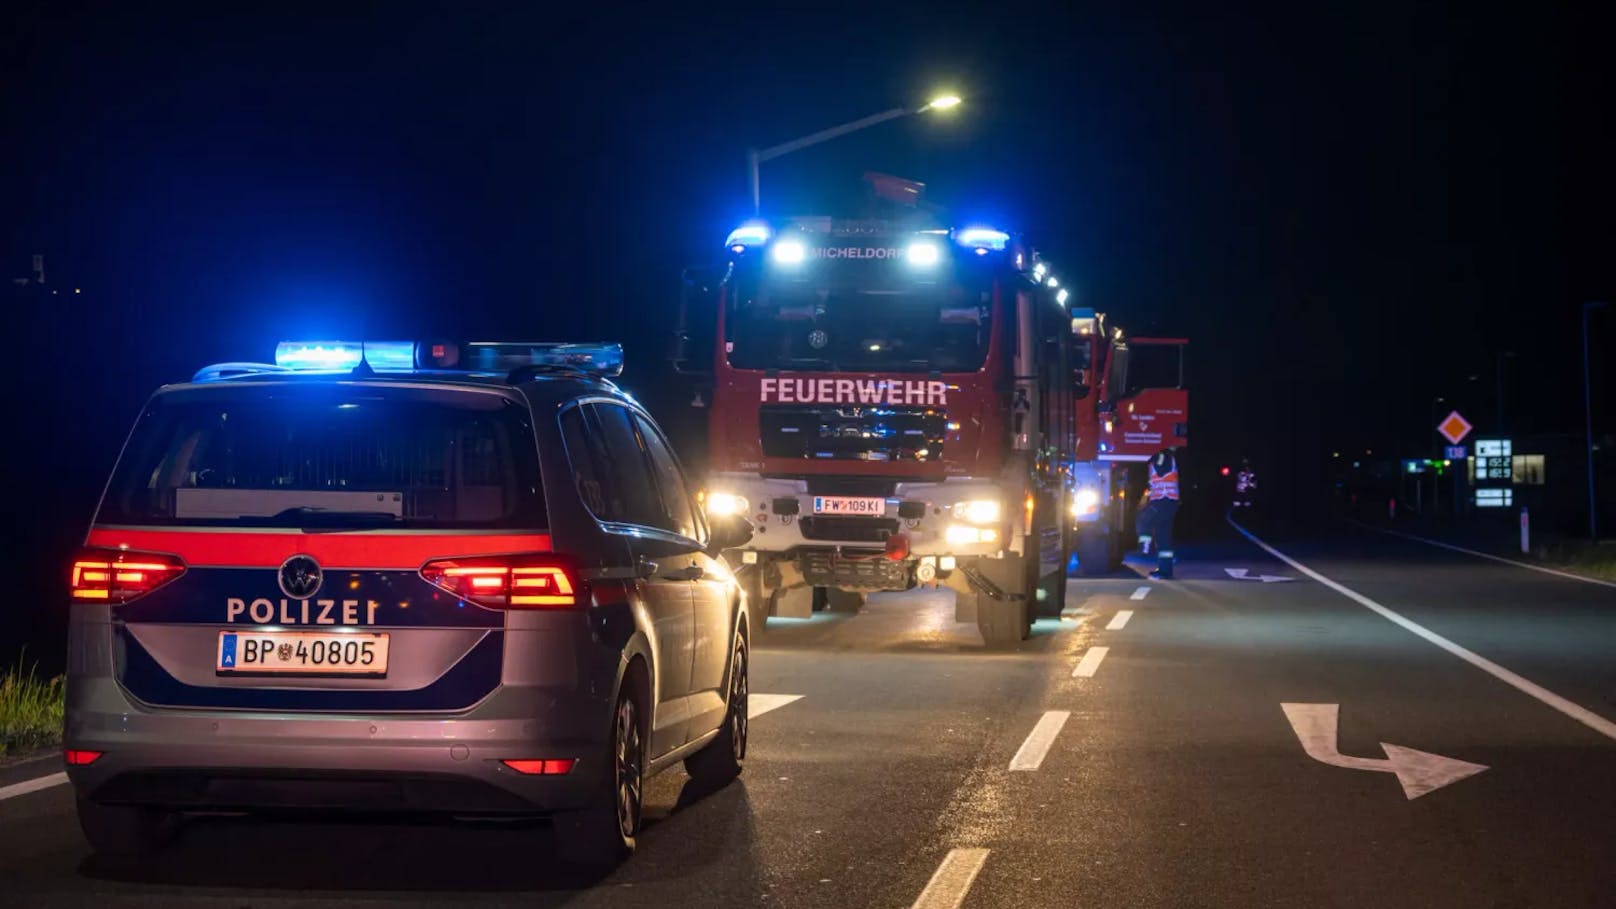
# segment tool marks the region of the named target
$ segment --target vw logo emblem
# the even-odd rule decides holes
[[[279,568],[278,579],[280,588],[288,597],[301,600],[311,598],[319,591],[323,578],[322,568],[311,556],[299,554],[287,559]]]

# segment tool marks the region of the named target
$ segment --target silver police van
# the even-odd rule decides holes
[[[157,848],[185,813],[299,811],[425,812],[464,817],[552,817],[558,848],[576,858],[613,860],[633,851],[646,777],[681,762],[703,784],[718,786],[738,775],[746,747],[748,646],[745,602],[724,566],[668,440],[648,414],[611,381],[623,363],[619,345],[372,342],[282,342],[274,364],[222,363],[152,395],[130,435],[72,569],[65,754],[83,831],[97,853],[128,857]]]

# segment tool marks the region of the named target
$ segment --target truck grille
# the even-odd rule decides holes
[[[838,557],[836,553],[825,551],[808,551],[799,558],[799,566],[807,583],[813,586],[830,586],[843,589],[904,590],[910,586],[909,565],[904,562],[895,562],[882,557],[878,554],[852,559]]]
[[[945,412],[937,407],[840,405],[808,406],[774,405],[760,408],[761,446],[765,457],[776,458],[917,462],[935,461],[941,457],[948,424]]]
[[[896,519],[850,516],[814,515],[800,518],[800,530],[803,537],[808,540],[884,543],[889,536],[897,533],[899,525]]]

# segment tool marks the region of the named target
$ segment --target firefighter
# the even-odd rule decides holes
[[[1168,448],[1160,452],[1151,459],[1148,470],[1148,487],[1145,493],[1145,504],[1139,515],[1138,524],[1141,552],[1148,555],[1154,546],[1158,559],[1158,568],[1149,575],[1154,578],[1171,579],[1173,575],[1174,554],[1172,540],[1173,523],[1180,503],[1179,470],[1174,449]]]
[[[1242,459],[1241,467],[1237,475],[1232,507],[1238,509],[1244,508],[1248,509],[1252,507],[1254,491],[1257,487],[1256,477],[1248,459]]]

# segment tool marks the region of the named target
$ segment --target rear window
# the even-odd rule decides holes
[[[99,523],[175,526],[468,529],[544,529],[546,525],[533,430],[525,407],[501,396],[450,389],[412,389],[346,385],[315,387],[259,385],[190,390],[157,396],[139,420],[112,479],[98,517]]]

